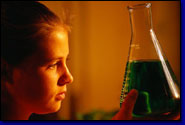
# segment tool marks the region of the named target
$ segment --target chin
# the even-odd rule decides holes
[[[53,104],[52,106],[46,107],[45,108],[41,110],[36,112],[36,114],[45,114],[54,113],[60,110],[61,106],[61,102],[60,104]]]

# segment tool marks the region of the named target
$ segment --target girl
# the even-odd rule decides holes
[[[70,31],[69,27],[64,20],[60,20],[57,16],[46,7],[38,2],[2,2],[1,7],[1,120],[27,120],[32,113],[42,114],[46,114],[56,112],[60,109],[61,103],[64,99],[67,91],[67,84],[72,83],[73,78],[68,69],[66,63],[67,58],[69,53],[68,42],[68,32]],[[132,112],[137,96],[137,90],[132,90],[128,95],[119,112],[112,118],[115,120],[128,120],[132,119]]]

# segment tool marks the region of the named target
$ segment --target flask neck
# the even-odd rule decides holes
[[[150,29],[153,29],[152,26],[151,8],[151,4],[149,3],[145,4],[141,4],[133,6],[128,6],[129,13],[130,17],[131,28],[132,32],[132,36],[133,38],[142,39],[145,37],[149,36],[150,34]]]

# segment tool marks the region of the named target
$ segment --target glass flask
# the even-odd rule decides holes
[[[180,91],[179,84],[165,55],[161,48],[153,29],[152,22],[151,3],[147,3],[143,4],[140,4],[132,6],[128,6],[128,9],[130,18],[131,30],[131,39],[130,43],[129,54],[126,66],[124,78],[122,92],[121,90],[120,105],[121,105],[130,90],[134,89],[138,90],[138,95],[133,112],[133,117],[144,117],[170,114],[177,111],[179,109],[180,101]]]

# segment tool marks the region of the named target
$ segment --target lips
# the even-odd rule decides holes
[[[61,100],[65,99],[65,92],[60,92],[62,93],[57,94],[56,99],[57,100]]]

